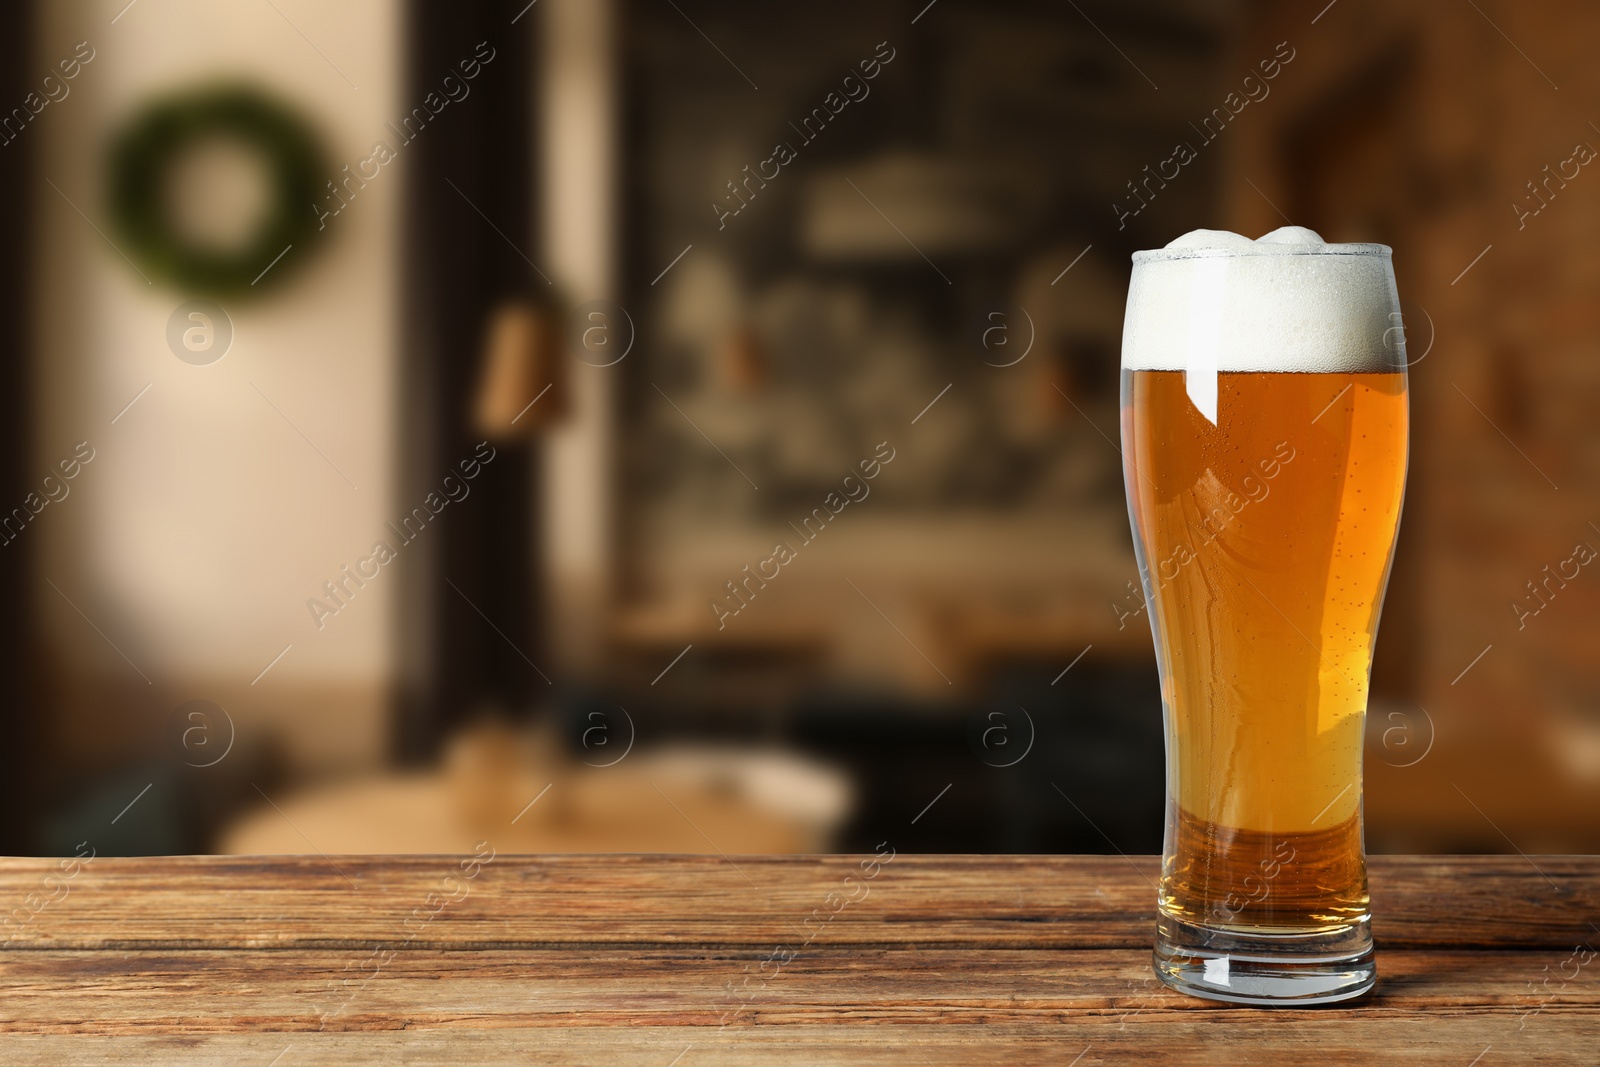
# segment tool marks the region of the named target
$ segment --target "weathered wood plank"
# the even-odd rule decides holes
[[[1258,1063],[1281,1067],[1328,1067],[1332,1064],[1390,1067],[1468,1067],[1481,1054],[1477,1067],[1511,1064],[1532,1067],[1594,1067],[1594,1056],[1573,1049],[1573,1032],[1533,1031],[1507,1038],[1502,1029],[1469,1016],[1429,1031],[1412,1020],[1378,1021],[1354,1031],[1335,1015],[1284,1031],[1268,1026],[1218,1027],[1214,1020],[1156,1019],[1119,1029],[1115,1021],[1079,1027],[1047,1023],[1011,1026],[800,1026],[689,1034],[677,1027],[583,1028],[525,1033],[513,1031],[422,1031],[374,1033],[185,1035],[120,1037],[6,1036],[4,1050],[8,1067],[103,1067],[347,1067],[352,1064],[413,1065],[469,1064],[473,1067],[519,1067],[549,1063],[603,1064],[607,1067],[741,1067],[746,1064],[954,1067],[1003,1062],[1008,1067],[1102,1067],[1107,1064],[1227,1067]]]
[[[1397,1064],[1437,1067],[1600,1063],[1600,962],[1594,962],[1600,860],[1573,858],[1375,858],[1372,867],[1382,979],[1374,995],[1336,1008],[1263,1011],[1183,997],[1158,984],[1149,967],[1154,860],[1092,857],[897,857],[868,877],[855,857],[497,857],[474,870],[458,857],[202,858],[91,861],[66,879],[54,861],[0,859],[0,901],[14,901],[7,945],[0,952],[0,1061],[9,1064],[344,1064],[602,1062],[609,1064],[902,1063],[969,1066],[986,1063]]]
[[[902,945],[982,945],[1053,948],[1140,948],[1151,942],[1157,860],[1145,857],[897,857],[864,880],[858,857],[587,856],[498,857],[464,880],[460,857],[319,857],[99,859],[82,866],[73,878],[44,883],[55,861],[0,859],[0,907],[10,908],[9,949],[356,945],[379,941],[420,947],[791,943],[825,926],[830,942]],[[1373,857],[1371,867],[1377,938],[1386,946],[1567,948],[1600,935],[1600,862],[1578,857]],[[435,913],[428,895],[455,897]]]
[[[1067,1063],[1087,1049],[1083,1063],[1277,1064],[1384,1063],[1461,1067],[1491,1048],[1513,1063],[1591,1065],[1600,1029],[1600,981],[1574,982],[1543,1006],[1527,986],[1557,959],[1526,952],[1389,951],[1382,956],[1383,982],[1374,996],[1335,1010],[1263,1011],[1181,997],[1152,981],[1146,953],[1127,950],[902,950],[840,945],[797,960],[747,999],[731,998],[727,986],[761,958],[746,952],[725,956],[574,948],[400,952],[369,980],[344,988],[346,977],[365,975],[367,956],[300,950],[208,951],[192,954],[32,951],[7,956],[0,968],[7,992],[0,1015],[0,1055],[6,1063],[257,1063],[325,1063],[525,1063],[551,1060],[667,1065],[688,1048],[683,1064],[832,1063]],[[91,1043],[95,1036],[122,1036],[118,1046]]]
[[[1326,1019],[1327,1009],[1261,1011],[1182,996],[1161,986],[1151,974],[1148,953],[1130,950],[911,950],[822,945],[769,975],[760,970],[761,954],[625,949],[416,950],[382,954],[297,950],[166,952],[25,952],[0,959],[6,994],[0,1008],[0,1032],[189,1034],[272,1031],[548,1029],[574,1027],[672,1026],[709,1031],[807,1025],[994,1026],[1115,1023],[1120,1029],[1157,1014],[1252,1020],[1283,1032]],[[1336,1009],[1349,1027],[1399,1019],[1421,1024],[1445,1014],[1493,1021],[1508,1036],[1544,1026],[1600,1026],[1600,979],[1551,980],[1551,994],[1537,995],[1529,986],[1557,969],[1559,953],[1392,950],[1381,954],[1381,987],[1370,996]]]

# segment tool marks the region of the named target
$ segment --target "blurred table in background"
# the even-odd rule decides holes
[[[587,765],[557,751],[550,739],[493,728],[457,737],[444,768],[432,772],[386,773],[272,796],[225,831],[216,851],[226,854],[369,853],[471,853],[485,840],[502,851],[537,853],[653,852],[782,854],[825,851],[851,808],[852,788],[845,774],[821,763],[776,750],[736,746],[678,745],[628,754],[624,737],[597,751],[596,762],[612,766]]]

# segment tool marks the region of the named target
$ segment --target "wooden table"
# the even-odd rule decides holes
[[[895,857],[881,864],[850,857],[493,856],[482,857],[241,857],[90,860],[61,873],[55,860],[0,859],[0,896],[13,909],[1,962],[0,1064],[226,1064],[230,1067],[300,1067],[311,1064],[520,1064],[561,1062],[684,1067],[706,1064],[1268,1064],[1393,1063],[1454,1067],[1600,1062],[1600,858],[1373,858],[1371,868],[1382,981],[1372,997],[1332,1008],[1266,1011],[1190,999],[1162,988],[1149,971],[1155,861],[1114,857]]]

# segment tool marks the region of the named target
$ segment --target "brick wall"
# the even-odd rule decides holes
[[[1591,48],[1600,35],[1600,9],[1576,3],[1395,4],[1390,0],[1337,0],[1336,4],[1266,3],[1250,18],[1235,61],[1242,71],[1286,39],[1298,54],[1267,100],[1229,129],[1223,194],[1232,227],[1254,235],[1283,224],[1279,208],[1335,240],[1380,240],[1393,246],[1413,361],[1412,376],[1413,453],[1402,539],[1378,652],[1369,765],[1369,823],[1380,846],[1507,847],[1487,815],[1523,849],[1597,847],[1595,805],[1600,786],[1600,558],[1585,567],[1573,557],[1580,542],[1600,550],[1600,305],[1600,167],[1580,160],[1600,144],[1600,70]],[[1382,734],[1393,722],[1423,735],[1432,721],[1435,750],[1414,767],[1397,767],[1422,749],[1384,748]],[[1552,174],[1543,204],[1527,192]],[[1545,604],[1528,593],[1528,581],[1540,582]]]

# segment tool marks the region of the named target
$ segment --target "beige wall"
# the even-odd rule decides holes
[[[617,4],[610,0],[547,0],[539,9],[542,55],[541,112],[543,195],[534,212],[544,227],[542,258],[551,281],[578,303],[614,297],[617,283],[618,107]],[[549,601],[544,610],[553,654],[562,664],[577,670],[599,670],[603,646],[603,632],[613,592],[610,575],[614,545],[614,397],[622,367],[595,367],[573,359],[567,368],[572,416],[554,427],[546,442],[542,507],[545,513],[544,554],[534,563],[549,575]]]
[[[40,250],[37,460],[50,465],[86,438],[97,453],[71,493],[36,522],[40,570],[83,614],[41,580],[36,595],[63,740],[90,753],[139,730],[126,713],[207,698],[227,707],[244,738],[280,733],[301,767],[376,761],[382,750],[394,581],[377,580],[319,633],[304,603],[324,581],[365,553],[389,517],[396,362],[395,323],[401,156],[335,221],[322,248],[294,248],[295,275],[257,301],[227,306],[236,332],[232,348],[219,363],[197,368],[174,357],[165,340],[167,318],[186,296],[158,282],[149,286],[72,205],[107,233],[102,163],[106,136],[151,94],[214,76],[250,78],[298,106],[320,126],[335,167],[365,156],[399,110],[400,8],[382,0],[275,0],[276,5],[185,0],[43,4],[39,56],[52,64],[84,39],[96,50],[67,97],[42,111],[23,136],[37,139],[41,173],[35,194]],[[249,684],[287,644],[293,647],[258,684]],[[149,389],[113,426],[112,417],[148,385]]]

